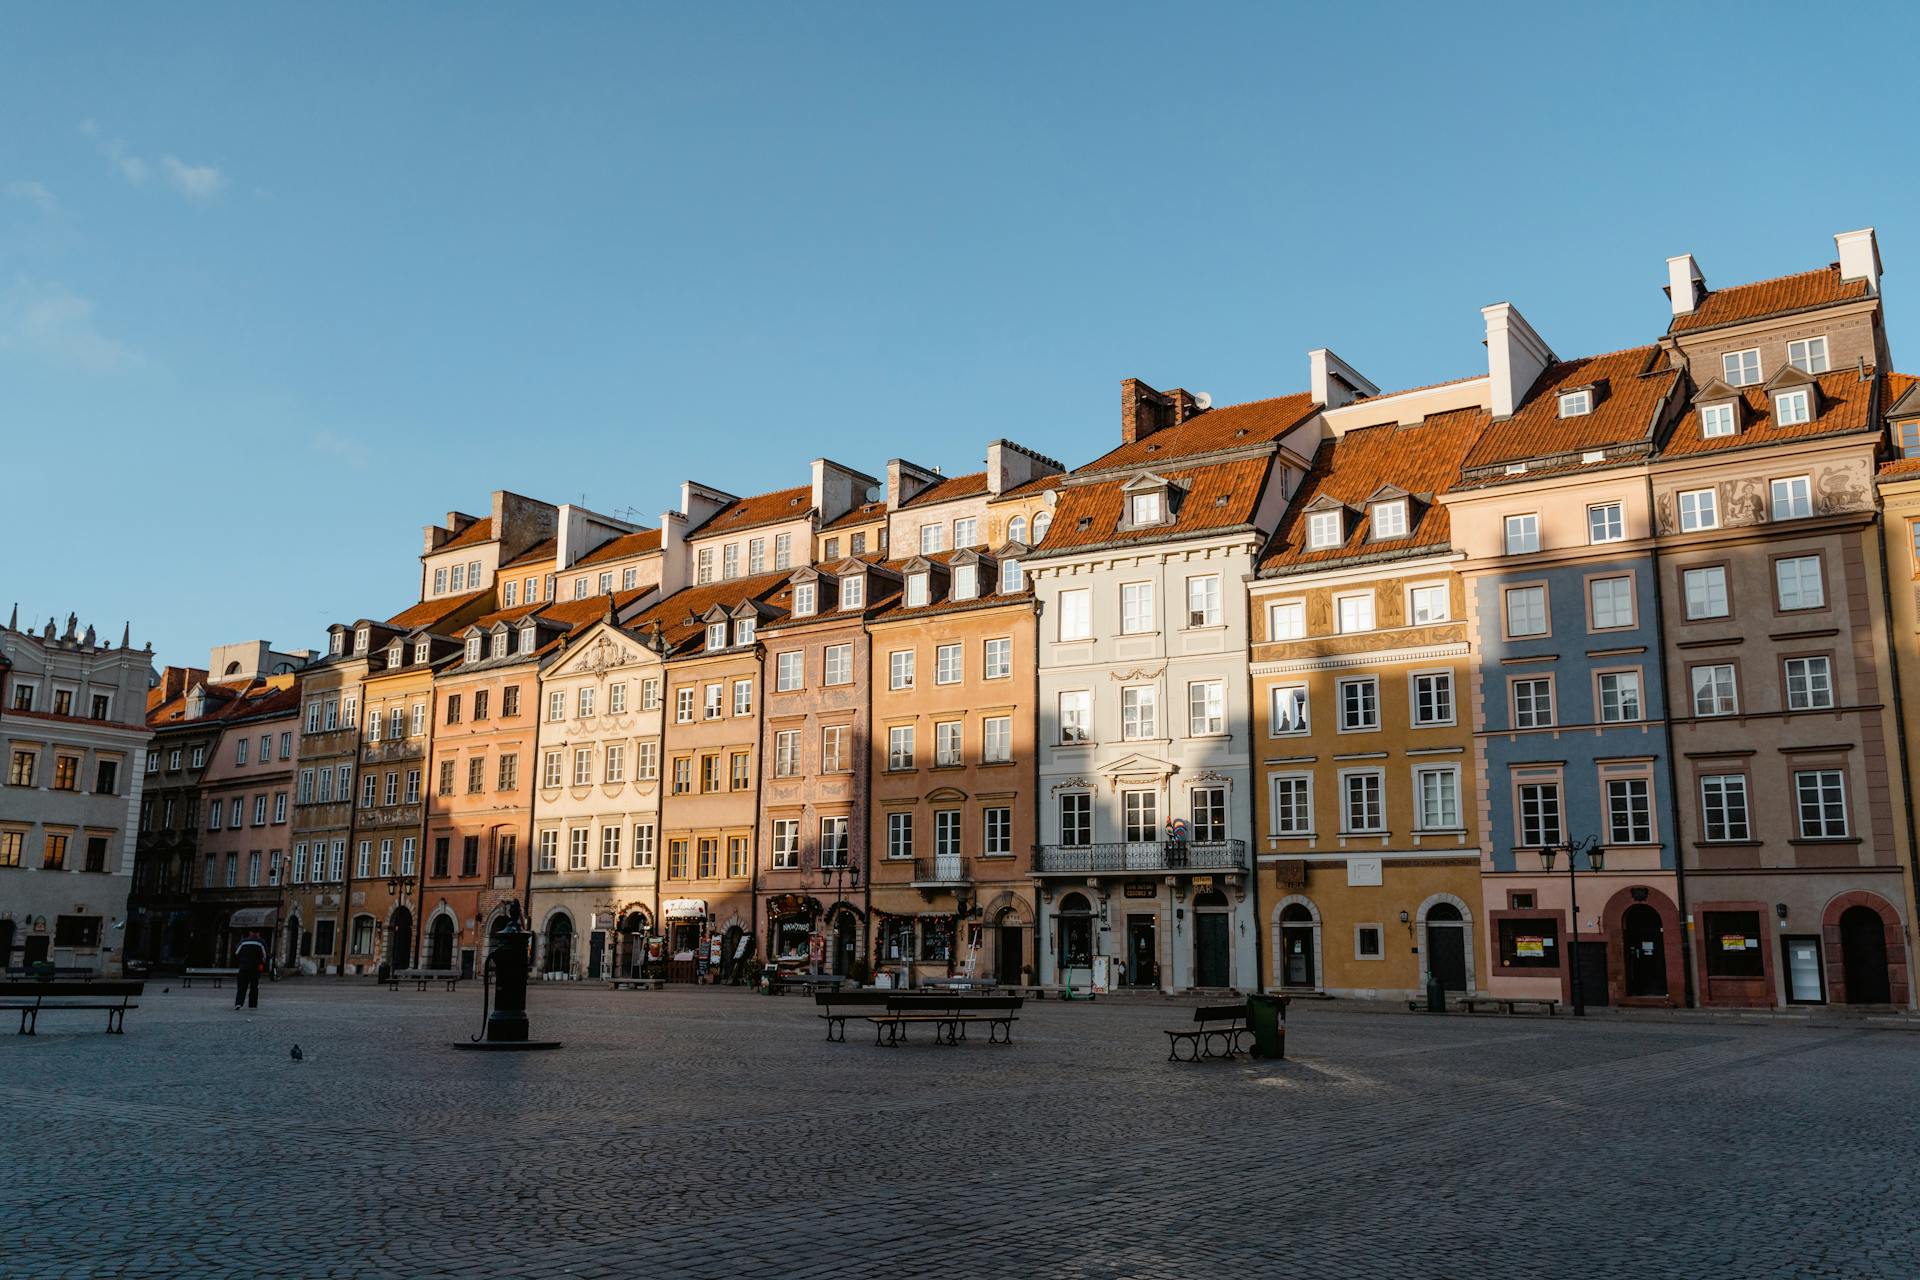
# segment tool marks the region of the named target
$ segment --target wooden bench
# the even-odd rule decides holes
[[[1550,1017],[1555,1015],[1560,1004],[1557,1000],[1544,998],[1516,998],[1477,995],[1460,997],[1460,1008],[1469,1013],[1496,1011],[1509,1016],[1515,1015],[1523,1005],[1536,1013],[1543,1012]]]
[[[1230,1058],[1243,1051],[1240,1045],[1241,1037],[1251,1033],[1246,1024],[1246,1005],[1198,1006],[1194,1011],[1194,1024],[1191,1028],[1169,1029],[1169,1061],[1197,1061],[1203,1058]],[[1178,1051],[1183,1044],[1189,1048],[1189,1053],[1183,1057]]]
[[[884,1008],[895,994],[887,991],[861,991],[815,990],[814,997],[816,1006],[822,1010],[817,1016],[826,1022],[827,1037],[829,1041],[845,1042],[845,1021],[849,1015],[846,1010],[854,1008]]]
[[[443,982],[447,992],[456,991],[461,977],[459,970],[424,970],[395,970],[390,972],[387,984],[390,990],[399,990],[402,982],[412,982],[418,991],[425,991],[432,982]]]
[[[617,977],[607,980],[607,987],[612,990],[663,990],[664,980],[659,978]]]
[[[963,995],[941,995],[909,994],[889,996],[884,1013],[865,1017],[876,1027],[876,1045],[895,1047],[906,1038],[906,1027],[917,1023],[933,1025],[935,1043],[955,1044],[964,1037],[967,1025],[984,1022],[989,1025],[990,1043],[1011,1044],[1011,1026],[1023,1001],[1017,997],[971,997]]]
[[[219,968],[192,967],[184,969],[181,984],[183,988],[191,988],[196,979],[211,981],[212,985],[217,989],[221,986],[223,979],[236,977],[238,971],[233,968]]]
[[[127,1010],[140,1007],[131,1000],[143,992],[144,983],[139,981],[32,981],[0,983],[0,1009],[20,1011],[21,1024],[18,1034],[37,1035],[37,1018],[42,1012],[103,1011],[107,1013],[107,1033],[124,1035],[124,1017]]]
[[[856,986],[850,976],[829,974],[776,973],[767,978],[768,994],[781,995],[792,990],[819,992],[823,990],[837,992],[848,986]]]

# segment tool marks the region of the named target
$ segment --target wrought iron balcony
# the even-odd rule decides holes
[[[914,877],[912,883],[914,887],[928,887],[959,886],[971,883],[970,860],[959,854],[945,854],[927,858],[915,858],[914,863]]]
[[[1246,842],[1239,840],[1217,841],[1161,841],[1115,842],[1073,846],[1053,844],[1036,846],[1033,870],[1034,875],[1070,875],[1144,873],[1199,874],[1218,872],[1244,873],[1248,866]]]

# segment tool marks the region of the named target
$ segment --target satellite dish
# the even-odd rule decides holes
[[[1205,392],[1194,393],[1193,401],[1198,410],[1205,411],[1211,408],[1213,402],[1210,394]]]

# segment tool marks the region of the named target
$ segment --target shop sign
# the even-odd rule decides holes
[[[614,919],[612,913],[599,913],[594,916],[592,928],[600,930],[611,930],[614,926]]]
[[[1131,899],[1149,899],[1156,896],[1157,888],[1152,881],[1127,881],[1124,886],[1124,897]]]
[[[1214,878],[1210,875],[1193,877],[1191,882],[1193,889],[1197,892],[1202,892],[1210,890],[1214,887]]]
[[[1520,935],[1515,937],[1515,953],[1517,957],[1539,958],[1543,957],[1545,942],[1544,937]]]
[[[686,899],[667,899],[662,902],[662,916],[668,918],[704,917],[707,913],[707,905],[704,900]]]

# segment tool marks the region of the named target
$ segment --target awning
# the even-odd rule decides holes
[[[229,927],[236,929],[272,928],[277,922],[277,907],[250,907],[237,910],[230,916]]]
[[[662,902],[662,917],[667,918],[705,917],[708,913],[706,900],[682,899],[667,899]]]

